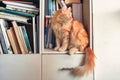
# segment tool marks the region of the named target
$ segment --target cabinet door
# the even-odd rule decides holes
[[[66,70],[68,71],[61,71],[60,69],[64,67],[69,67],[67,68],[75,67],[81,64],[82,64],[83,58],[84,60],[84,55],[82,54],[80,55],[71,55],[73,56],[67,55],[42,55],[42,80],[93,80],[93,74],[89,74],[88,76],[81,77],[83,78],[72,76],[74,75],[71,75],[70,71]]]
[[[30,55],[0,55],[0,80],[42,80],[40,79],[41,75],[41,69],[40,71],[41,67],[41,62],[40,55],[38,54],[34,55],[32,54]]]

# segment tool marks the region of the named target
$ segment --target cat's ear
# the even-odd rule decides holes
[[[65,12],[67,8],[66,7],[62,7],[62,13],[64,13]]]
[[[68,9],[71,13],[71,7],[70,7]]]

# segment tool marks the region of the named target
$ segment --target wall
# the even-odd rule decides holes
[[[95,76],[95,80],[120,80],[120,75],[119,77],[120,71],[120,36],[119,38],[120,34],[120,0],[93,0],[93,17],[94,15],[93,19],[94,33],[94,48],[96,55],[96,59]]]

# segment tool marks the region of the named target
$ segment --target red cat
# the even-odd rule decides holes
[[[78,21],[73,19],[72,17],[71,8],[63,7],[57,11],[56,12],[53,16],[52,21],[52,26],[56,39],[56,48],[55,46],[54,50],[62,51],[66,51],[65,50],[69,49],[69,53],[70,55],[74,54],[78,51],[85,51],[86,55],[85,56],[85,62],[83,66],[80,66],[72,69],[72,72],[76,75],[83,76],[83,75],[88,73],[92,71],[93,71],[95,63],[94,64],[94,60],[95,56],[94,53],[91,48],[87,48],[89,42],[88,35],[85,29],[84,28],[83,24]]]

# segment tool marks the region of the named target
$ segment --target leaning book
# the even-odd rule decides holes
[[[0,24],[1,30],[3,34],[3,37],[5,41],[5,44],[7,48],[9,54],[13,54],[9,41],[7,35],[6,31],[8,26],[6,21],[2,19],[0,19]]]

